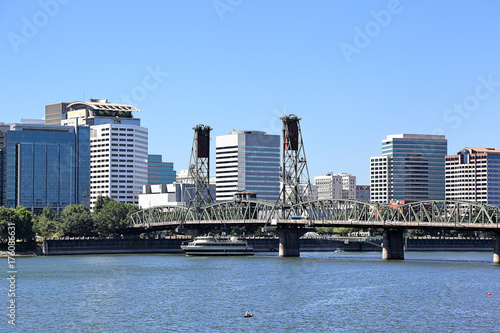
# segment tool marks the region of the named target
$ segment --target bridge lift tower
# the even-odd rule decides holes
[[[193,206],[197,210],[202,206],[207,205],[213,202],[210,192],[209,178],[210,176],[210,132],[212,129],[210,126],[201,124],[194,127],[194,135],[189,166],[189,177],[193,179],[194,185],[194,192],[191,196],[190,202],[190,206]]]
[[[291,210],[293,205],[297,205],[305,201],[312,200],[312,190],[307,165],[307,163],[300,125],[300,118],[293,114],[289,115],[285,115],[280,118],[283,122],[282,131],[282,173],[283,185],[280,193],[280,197],[274,208],[274,216],[286,221],[292,218],[292,216],[303,216],[304,212],[298,206],[296,211]],[[309,230],[306,226],[288,225],[284,222],[284,227],[279,227],[273,230],[279,237],[279,257],[296,257],[300,256],[299,238]]]
[[[280,195],[280,199],[283,209],[293,205],[298,204],[304,201],[312,200],[312,191],[305,152],[300,125],[300,118],[293,114],[289,115],[285,115],[280,118],[283,121],[282,130],[283,139],[282,144],[282,172],[283,186]]]

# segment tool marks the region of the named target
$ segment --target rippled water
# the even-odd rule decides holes
[[[275,253],[229,258],[187,257],[183,255],[109,255],[18,258],[17,302],[18,306],[16,331],[35,332],[323,332],[500,332],[500,268],[491,264],[492,254],[488,252],[407,252],[405,261],[387,262],[380,260],[381,253],[302,253],[301,258],[278,258]],[[3,283],[3,302],[5,310],[7,303],[7,283]],[[244,311],[252,309],[254,318],[243,318]],[[7,276],[6,259],[1,259],[0,265]],[[4,315],[0,328],[10,328]]]

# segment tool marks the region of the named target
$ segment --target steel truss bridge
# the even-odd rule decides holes
[[[492,205],[461,201],[422,201],[400,205],[394,208],[388,205],[353,200],[335,199],[325,199],[302,202],[294,205],[277,205],[269,201],[248,199],[219,202],[200,207],[160,206],[139,211],[130,216],[128,228],[123,232],[140,232],[180,228],[195,230],[206,230],[226,228],[232,226],[260,226],[276,233],[280,239],[280,256],[300,256],[299,239],[304,233],[315,227],[383,228],[384,234],[382,258],[386,260],[395,259],[404,259],[404,229],[440,229],[490,231],[495,233],[494,263],[500,266],[500,208]]]
[[[129,222],[129,229],[138,229],[161,230],[178,227],[194,227],[198,226],[215,227],[223,225],[252,225],[285,227],[289,226],[318,227],[393,228],[414,229],[464,229],[489,231],[500,230],[500,207],[473,202],[457,201],[425,201],[409,203],[392,208],[391,206],[361,201],[344,199],[323,199],[303,202],[298,204],[276,208],[276,204],[265,200],[243,200],[218,202],[198,208],[192,207],[166,206],[160,206],[142,210],[131,215]]]
[[[327,199],[307,201],[312,195],[305,151],[300,124],[300,118],[293,114],[282,116],[282,163],[281,167],[283,184],[277,203],[254,199],[241,193],[236,193],[233,200],[213,203],[209,191],[210,158],[209,149],[211,127],[204,125],[193,127],[195,131],[189,168],[195,190],[194,197],[190,197],[190,207],[168,206],[154,207],[137,212],[130,217],[128,226],[124,232],[136,232],[160,230],[174,228],[199,231],[225,228],[231,226],[261,226],[276,233],[280,240],[280,256],[300,256],[299,238],[313,227],[337,227],[384,228],[383,259],[404,259],[403,234],[404,229],[462,229],[495,231],[496,239],[495,243],[494,262],[500,264],[500,209],[495,206],[471,202],[453,201],[426,201],[409,203],[395,207],[354,200]]]

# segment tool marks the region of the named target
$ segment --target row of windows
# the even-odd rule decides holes
[[[114,157],[134,157],[134,155],[132,154],[120,154],[112,153],[111,156]],[[133,152],[133,150],[127,150],[127,152]],[[121,149],[120,152],[124,152],[126,151]],[[115,151],[119,151],[117,150],[112,150]]]
[[[109,184],[110,182],[109,180],[105,181],[106,180],[93,180],[92,179],[91,184],[100,184],[102,183]],[[130,180],[114,180],[111,182],[115,183],[134,183],[134,181]]]
[[[91,148],[91,152],[92,156],[96,153],[100,153],[101,152],[106,153],[104,152],[109,152],[109,148],[105,149],[102,149],[98,148],[100,149],[95,148]]]
[[[224,157],[219,155],[231,154],[238,154],[238,151],[236,150],[229,150],[225,151],[216,151],[216,154],[217,158],[221,158]]]
[[[216,159],[216,163],[220,163],[218,162],[222,160],[227,160],[234,159],[236,161],[238,160],[238,156],[236,155],[234,156],[225,156],[217,157]]]

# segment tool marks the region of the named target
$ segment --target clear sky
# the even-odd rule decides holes
[[[381,155],[381,141],[389,134],[445,134],[448,141],[448,153],[453,154],[465,146],[500,147],[500,2],[496,0],[360,1],[279,1],[251,0],[104,1],[52,0],[28,1],[0,0],[0,99],[2,106],[0,121],[10,123],[19,122],[21,118],[43,118],[45,104],[95,98],[107,98],[112,102],[128,102],[140,109],[141,124],[149,129],[149,152],[163,155],[164,161],[172,161],[177,171],[187,168],[193,136],[192,126],[205,123],[214,128],[212,144],[215,149],[215,135],[227,134],[232,130],[261,130],[280,135],[280,115],[293,113],[300,116],[309,170],[311,178],[329,172],[347,172],[357,176],[357,184],[369,184],[369,157]]]

